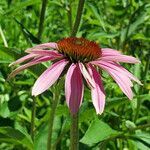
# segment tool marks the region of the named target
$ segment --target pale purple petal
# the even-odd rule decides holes
[[[108,65],[122,73],[126,75],[132,80],[136,82],[141,85],[143,84],[138,80],[140,79],[137,78],[131,73],[119,64],[118,64],[114,62],[108,62],[107,61]]]
[[[40,57],[36,58],[29,62],[23,65],[22,65],[10,73],[8,77],[8,80],[13,77],[17,75],[19,73],[27,68],[28,68],[34,65],[47,61],[51,60],[51,57],[49,56],[43,56],[45,57]]]
[[[126,77],[125,79],[125,76],[121,74],[118,74],[114,72],[110,71],[107,70],[107,71],[114,79],[121,89],[126,96],[131,100],[132,100],[133,96],[133,94],[130,83],[128,82],[129,80],[128,81]]]
[[[94,63],[94,64],[99,66],[103,69],[109,73],[119,86],[125,95],[131,100],[133,98],[133,94],[131,88],[132,84],[129,78],[126,74],[121,73],[117,70],[113,69],[106,63],[107,64],[103,63],[104,64],[100,63]]]
[[[143,84],[136,78],[136,77],[123,67],[119,64],[115,62],[109,61],[97,60],[99,61],[96,61],[92,64],[98,65],[103,64],[101,65],[106,65],[115,70],[118,71],[119,75],[120,73],[126,75],[127,76],[132,80],[136,82],[141,85]]]
[[[102,56],[111,56],[114,55],[112,56],[116,55],[120,55],[121,53],[121,52],[113,49],[107,48],[103,48],[101,49],[102,53]]]
[[[82,63],[79,63],[79,65],[81,72],[83,75],[86,81],[89,86],[89,87],[93,88],[95,84],[92,79],[92,78],[88,72],[85,67]]]
[[[82,77],[81,72],[79,68],[79,65],[77,64],[72,64],[68,70],[66,77],[65,86],[65,90],[66,100],[68,107],[69,107],[72,114],[76,114],[77,113],[82,102],[83,96],[84,87],[82,81]]]
[[[63,55],[59,53],[57,52],[59,51],[51,50],[44,50],[36,49],[32,49],[34,50],[27,51],[27,52],[38,55],[43,56],[49,56],[58,57],[62,57]]]
[[[44,49],[42,50],[47,49],[57,49],[57,43],[51,42],[50,43],[46,43],[37,45],[33,47],[26,50],[26,52],[29,52],[35,49],[40,49],[40,50]]]
[[[29,54],[27,55],[23,57],[22,57],[14,62],[13,62],[8,66],[10,66],[22,63],[23,62],[30,60],[36,56],[38,55],[35,54]]]
[[[36,96],[42,93],[48,89],[48,88],[54,84],[61,74],[64,69],[64,68],[68,62],[69,61],[67,61],[63,59],[64,60],[61,60],[55,63],[42,73],[40,77],[38,78],[33,87],[32,91],[32,95]]]
[[[131,56],[119,55],[121,56],[113,56],[101,57],[102,60],[105,60],[118,62],[133,63],[139,63],[141,62],[137,59]]]
[[[103,60],[112,61],[118,62],[133,63],[140,63],[140,62],[137,58],[130,56],[124,55],[120,52],[119,51],[108,48],[103,48],[101,49],[102,51],[102,55],[99,59],[99,60]]]
[[[91,89],[91,93],[93,104],[96,110],[97,114],[102,114],[104,110],[105,104],[105,94],[102,82],[101,77],[100,75],[92,65],[88,65],[88,70],[93,79],[95,84],[93,89],[92,87]]]

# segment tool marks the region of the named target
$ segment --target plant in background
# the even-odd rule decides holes
[[[58,82],[51,91],[52,95],[46,97],[47,101],[52,97],[50,101],[52,103],[51,108],[40,106],[47,116],[41,119],[41,115],[39,118],[39,109],[36,113],[36,107],[40,98],[42,102],[46,94],[40,97],[33,98],[32,113],[29,106],[28,111],[29,123],[31,123],[31,132],[28,140],[30,144],[27,145],[24,141],[21,141],[23,138],[18,134],[22,138],[17,138],[19,139],[24,147],[28,147],[30,149],[37,149],[41,143],[45,147],[43,141],[47,136],[47,150],[54,149],[57,147],[57,143],[63,150],[64,146],[63,140],[64,138],[66,143],[65,148],[69,145],[71,150],[75,150],[78,149],[79,135],[79,128],[80,130],[80,137],[83,136],[80,142],[86,144],[81,146],[92,146],[92,144],[99,143],[96,148],[101,144],[100,148],[106,148],[106,143],[112,144],[109,141],[116,139],[119,144],[124,144],[121,138],[129,140],[127,144],[131,145],[130,140],[131,136],[134,131],[139,129],[148,128],[149,124],[138,126],[136,126],[136,120],[140,113],[140,103],[139,99],[143,96],[137,94],[138,92],[136,91],[137,108],[135,107],[133,115],[133,122],[127,120],[132,118],[132,116],[126,115],[121,116],[123,112],[132,113],[127,109],[119,111],[112,104],[111,106],[112,110],[106,108],[106,113],[98,118],[96,114],[102,114],[104,110],[106,95],[108,96],[107,107],[110,103],[109,98],[111,97],[115,98],[114,94],[108,94],[109,90],[105,89],[107,93],[105,93],[102,81],[102,77],[101,73],[103,69],[106,72],[112,77],[123,92],[130,100],[133,98],[133,94],[132,89],[133,85],[132,81],[134,81],[141,85],[141,83],[136,77],[123,67],[120,63],[141,63],[137,58],[123,54],[119,51],[109,48],[104,48],[100,47],[99,43],[94,42],[91,35],[101,43],[105,44],[103,40],[101,42],[102,35],[106,36],[105,39],[112,36],[108,36],[110,33],[115,40],[107,42],[106,45],[111,45],[116,40],[115,36],[124,42],[120,42],[114,43],[114,48],[117,44],[119,50],[119,47],[125,48],[127,42],[128,32],[133,29],[130,25],[131,19],[127,29],[123,30],[113,36],[113,32],[118,31],[118,23],[116,28],[108,21],[105,28],[103,21],[103,17],[99,17],[99,13],[93,5],[88,1],[86,7],[85,16],[86,23],[83,23],[82,29],[85,27],[86,31],[83,30],[82,36],[76,37],[81,19],[85,0],[79,0],[75,21],[73,25],[72,17],[75,12],[71,10],[73,0],[67,0],[69,1],[53,4],[59,4],[58,7],[62,8],[66,7],[66,11],[68,16],[68,21],[71,34],[62,39],[57,33],[55,28],[50,31],[54,34],[53,39],[60,39],[59,41],[40,44],[26,50],[27,55],[11,63],[10,66],[22,64],[8,76],[9,79],[14,77],[22,71],[34,65],[46,62],[50,62],[51,65],[46,69],[36,81],[32,88],[32,96],[37,96],[47,90],[63,76],[65,79],[65,83],[61,85]],[[57,138],[53,143],[53,136],[55,117],[57,118],[57,106],[62,95],[60,87],[65,86],[65,96],[67,105],[70,111],[70,116],[64,116],[63,112],[60,117],[61,121]],[[56,22],[61,20],[59,15],[54,18],[49,15],[50,18],[46,19],[45,15],[46,7],[48,2],[47,0],[43,0],[41,10],[39,21],[38,38],[32,36],[28,37],[28,42],[33,38],[37,40],[36,44],[38,44],[42,38],[43,31],[50,30],[49,26],[44,29],[44,21],[50,22],[49,20]],[[79,111],[82,103],[84,97],[85,99],[89,99],[84,87],[88,87],[91,92],[91,97],[96,113],[92,110],[94,117],[86,112],[91,112],[90,106],[86,111]],[[48,117],[47,112],[50,109],[49,122],[48,132],[44,133],[44,138],[42,136],[42,142],[38,145],[37,137],[44,132],[43,126],[40,125],[47,120],[42,119]],[[8,130],[7,134],[14,138],[14,134],[9,133],[19,133],[17,126],[10,129],[4,128],[0,129],[0,132],[4,134]],[[94,27],[100,23],[104,30],[111,27],[112,32],[103,34],[99,27]],[[86,124],[84,127],[78,126],[81,122],[78,118],[86,118],[87,122],[82,121]],[[64,121],[69,120],[68,126],[71,120],[71,127],[69,126],[68,130],[64,129]],[[68,141],[64,135],[70,129],[70,144],[67,143]],[[40,118],[41,124],[37,126],[36,121]],[[46,31],[45,37],[49,38],[50,33]],[[118,124],[114,126],[116,116],[118,116],[117,120]],[[105,10],[103,13],[106,18],[108,18],[109,14],[104,14]],[[67,35],[65,30],[61,36]],[[61,103],[59,104],[66,109],[66,106]],[[24,26],[20,22],[16,21],[19,24],[24,28]],[[4,45],[8,46],[4,39],[3,37]],[[60,34],[59,27],[55,24],[58,29],[58,33]],[[121,104],[124,97],[120,97]],[[117,107],[121,108],[117,100]],[[21,135],[23,130],[26,126],[21,128]],[[112,122],[107,118],[112,117]],[[113,125],[113,130],[108,126]],[[145,68],[148,68],[148,62]],[[148,69],[146,69],[145,74],[146,75]],[[106,121],[108,123],[104,123],[102,120]],[[124,119],[126,128],[124,128]],[[83,38],[85,34],[87,38]],[[121,37],[125,35],[125,39]],[[84,105],[81,109],[85,109]],[[93,119],[89,121],[89,117]],[[40,132],[39,128],[43,128]],[[24,131],[23,134],[28,135]],[[106,3],[110,4],[108,0]],[[64,17],[63,21],[66,23]],[[142,121],[147,117],[141,119]],[[136,141],[138,138],[134,137]],[[116,146],[116,148],[120,147],[122,146]],[[107,8],[107,5],[103,5]],[[16,45],[16,42],[12,43]],[[128,107],[132,107],[129,104]],[[109,19],[115,21],[111,18]],[[32,20],[34,22],[33,17]]]

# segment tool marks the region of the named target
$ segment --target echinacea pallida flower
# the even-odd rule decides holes
[[[53,63],[49,68],[45,70],[37,80],[34,85],[32,89],[32,95],[37,96],[45,91],[55,83],[62,74],[63,70],[67,68],[65,80],[65,92],[66,100],[67,104],[70,109],[71,113],[73,114],[77,113],[82,102],[84,89],[83,78],[84,78],[91,90],[91,95],[93,104],[96,110],[97,114],[101,114],[103,112],[105,104],[105,94],[102,82],[101,76],[96,68],[102,69],[109,73],[111,77],[115,80],[123,92],[129,99],[133,99],[133,95],[131,87],[133,86],[131,80],[135,81],[140,84],[142,83],[128,71],[119,64],[120,62],[129,63],[139,63],[139,60],[131,56],[123,55],[119,51],[108,48],[100,48],[96,43],[83,38],[69,37],[71,38],[65,38],[61,40],[56,43],[47,43],[38,45],[25,51],[29,54],[14,62],[10,65],[17,65],[15,64],[25,63],[19,67],[10,74],[9,78],[13,77],[21,71],[33,65],[48,61],[52,61]]]

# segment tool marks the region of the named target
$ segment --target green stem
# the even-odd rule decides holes
[[[0,25],[0,34],[4,43],[4,46],[7,47],[8,47],[8,44],[5,37],[1,27]]]
[[[33,98],[32,107],[31,121],[31,132],[30,130],[32,140],[34,141],[34,134],[35,126],[35,122],[36,108],[36,102],[35,98]]]
[[[79,0],[78,6],[77,13],[75,21],[71,35],[72,37],[75,36],[76,36],[79,26],[81,19],[83,9],[85,0]]]
[[[68,21],[70,29],[70,32],[72,32],[72,0],[70,0],[67,11],[68,17]]]
[[[51,150],[52,148],[52,132],[54,121],[56,108],[58,103],[59,97],[59,91],[55,86],[55,90],[53,98],[52,107],[50,112],[49,125],[48,133],[47,144],[47,150]]]
[[[150,128],[150,123],[147,123],[149,124],[140,125],[134,128],[133,131],[141,129]]]
[[[71,123],[70,138],[71,143],[70,146],[70,150],[78,150],[79,145],[79,141],[78,143],[79,139],[78,135],[79,137],[78,130],[78,114],[74,114],[76,115],[71,115]]]
[[[135,115],[134,120],[135,123],[136,121],[139,116],[141,105],[141,100],[139,97],[137,100],[137,106]],[[149,69],[150,62],[150,58],[148,56],[147,59],[144,73],[143,74],[144,77],[146,77],[148,73]],[[142,93],[143,93],[145,82],[146,84],[146,80],[144,80],[144,83],[142,84],[144,84],[141,89],[139,93],[139,94]]]
[[[47,0],[43,0],[42,2],[42,6],[40,15],[40,19],[38,33],[38,38],[40,41],[43,31],[43,27],[45,15],[46,8],[47,2]]]
[[[78,131],[79,133],[78,128],[78,114],[74,114],[73,116],[71,113],[71,123],[70,138],[70,150],[78,150],[79,144],[79,139],[78,135],[79,137]],[[76,36],[80,23],[83,9],[85,0],[79,0],[78,6],[77,13],[75,21],[71,34],[72,37]]]

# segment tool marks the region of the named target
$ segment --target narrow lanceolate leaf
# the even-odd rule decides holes
[[[33,43],[38,44],[42,42],[30,32],[23,24],[16,19],[14,20],[19,24],[24,35],[27,39],[28,40],[32,42]]]
[[[31,139],[27,136],[18,130],[14,129],[10,127],[0,127],[0,143],[2,142],[11,143],[15,145],[18,145],[19,144],[23,146],[24,147],[28,148],[29,150],[33,150],[33,144]]]
[[[89,4],[89,8],[90,8],[93,14],[99,22],[102,27],[104,30],[105,31],[106,31],[105,24],[105,23],[100,13],[99,14],[97,10],[93,5]]]
[[[117,131],[113,130],[110,126],[97,118],[97,119],[94,120],[91,124],[83,137],[80,141],[81,142],[90,146],[91,146],[104,140],[112,136],[117,134]]]

